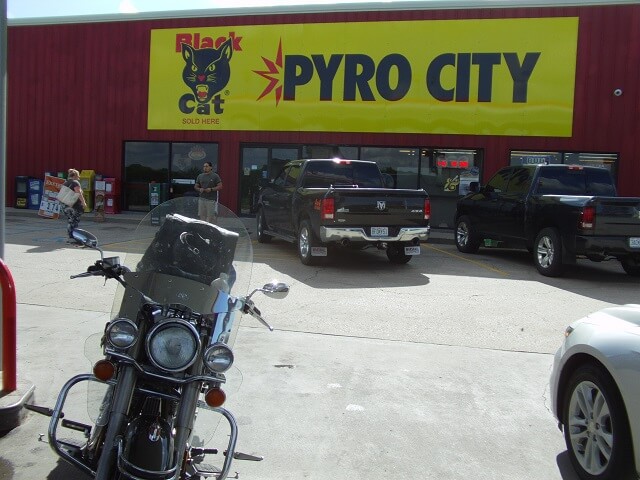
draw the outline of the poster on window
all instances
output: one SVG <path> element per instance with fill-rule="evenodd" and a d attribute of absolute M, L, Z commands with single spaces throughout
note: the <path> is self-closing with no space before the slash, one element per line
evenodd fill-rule
<path fill-rule="evenodd" d="M 459 195 L 465 195 L 470 192 L 469 187 L 471 182 L 479 182 L 479 168 L 475 166 L 464 170 L 460 172 L 459 177 Z"/>
<path fill-rule="evenodd" d="M 43 193 L 38 214 L 40 216 L 46 218 L 51 218 L 55 219 L 59 218 L 61 209 L 60 204 L 57 200 L 57 195 L 62 185 L 66 180 L 62 178 L 45 175 Z"/>

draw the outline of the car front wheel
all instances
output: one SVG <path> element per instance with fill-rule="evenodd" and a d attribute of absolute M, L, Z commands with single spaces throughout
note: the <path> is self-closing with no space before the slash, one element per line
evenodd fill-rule
<path fill-rule="evenodd" d="M 538 234 L 534 244 L 533 259 L 538 272 L 545 276 L 554 277 L 561 275 L 563 270 L 562 255 L 562 245 L 559 233 L 556 228 L 544 228 Z"/>
<path fill-rule="evenodd" d="M 625 480 L 634 478 L 633 471 L 634 467 L 628 418 L 618 390 L 612 379 L 602 369 L 592 365 L 586 365 L 577 369 L 571 377 L 565 395 L 562 419 L 565 441 L 571 461 L 580 478 L 586 480 Z"/>

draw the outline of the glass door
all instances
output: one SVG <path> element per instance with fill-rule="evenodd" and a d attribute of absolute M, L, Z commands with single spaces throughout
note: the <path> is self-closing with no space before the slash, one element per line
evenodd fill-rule
<path fill-rule="evenodd" d="M 196 177 L 203 172 L 203 166 L 205 162 L 210 162 L 213 168 L 213 172 L 218 172 L 218 144 L 212 143 L 171 143 L 171 168 L 170 172 L 171 190 L 171 194 L 173 198 L 183 196 L 198 196 L 194 189 Z"/>

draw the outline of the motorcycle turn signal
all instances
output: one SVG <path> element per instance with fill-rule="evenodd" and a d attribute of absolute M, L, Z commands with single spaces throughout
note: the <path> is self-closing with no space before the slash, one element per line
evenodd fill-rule
<path fill-rule="evenodd" d="M 211 407 L 219 407 L 223 405 L 226 399 L 226 395 L 224 391 L 218 387 L 210 388 L 205 395 L 205 403 Z"/>
<path fill-rule="evenodd" d="M 115 374 L 116 369 L 114 364 L 107 360 L 100 360 L 94 365 L 93 369 L 93 373 L 96 378 L 103 381 L 107 381 L 111 379 Z"/>

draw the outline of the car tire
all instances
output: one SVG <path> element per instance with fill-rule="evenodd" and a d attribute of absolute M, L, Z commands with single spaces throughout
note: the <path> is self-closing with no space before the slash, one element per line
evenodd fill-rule
<path fill-rule="evenodd" d="M 565 441 L 571 462 L 580 478 L 584 480 L 623 480 L 635 478 L 631 438 L 628 417 L 618 389 L 608 373 L 595 365 L 584 365 L 575 371 L 568 382 L 564 397 L 562 419 Z"/>
<path fill-rule="evenodd" d="M 455 227 L 455 242 L 458 250 L 463 253 L 477 253 L 480 247 L 481 241 L 477 234 L 472 226 L 470 218 L 465 215 L 458 218 Z"/>
<path fill-rule="evenodd" d="M 552 277 L 560 276 L 562 274 L 564 267 L 562 260 L 562 243 L 558 230 L 550 227 L 541 230 L 536 237 L 533 250 L 533 257 L 535 265 L 539 273 L 545 276 Z"/>
<path fill-rule="evenodd" d="M 395 242 L 388 244 L 386 251 L 387 256 L 389 260 L 393 263 L 398 264 L 406 264 L 411 260 L 412 256 L 404 254 L 404 244 Z"/>
<path fill-rule="evenodd" d="M 636 277 L 640 276 L 640 262 L 635 262 L 632 258 L 627 257 L 620 259 L 623 270 L 629 275 Z"/>
<path fill-rule="evenodd" d="M 298 239 L 297 244 L 299 257 L 302 264 L 307 265 L 317 265 L 323 263 L 326 259 L 326 257 L 316 257 L 312 256 L 312 251 L 313 247 L 321 246 L 320 242 L 317 239 L 311 227 L 309 220 L 302 220 L 299 226 L 298 233 Z"/>
<path fill-rule="evenodd" d="M 265 233 L 264 232 L 266 228 L 266 223 L 263 210 L 262 208 L 259 208 L 256 216 L 257 228 L 257 239 L 259 243 L 268 243 L 272 240 L 272 236 Z"/>

